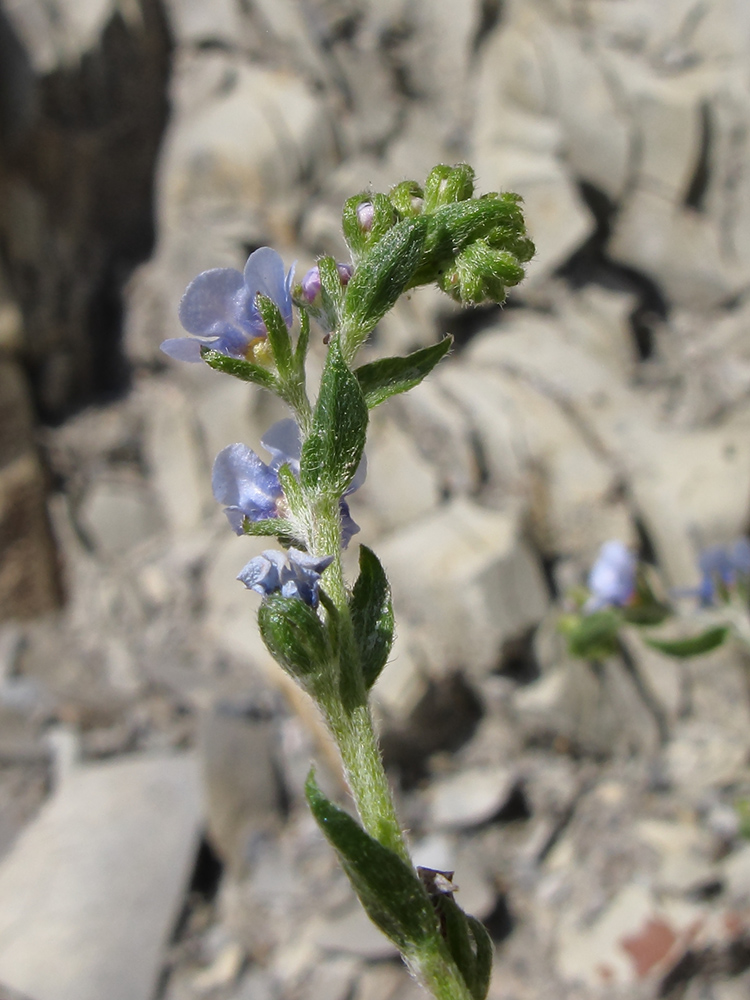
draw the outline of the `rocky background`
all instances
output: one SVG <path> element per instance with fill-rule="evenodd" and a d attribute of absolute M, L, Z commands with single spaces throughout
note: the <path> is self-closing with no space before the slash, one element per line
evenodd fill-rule
<path fill-rule="evenodd" d="M 205 267 L 240 266 L 252 248 L 270 243 L 302 272 L 324 251 L 345 257 L 337 220 L 345 196 L 424 175 L 437 162 L 471 161 L 481 190 L 521 191 L 539 254 L 507 306 L 464 313 L 428 288 L 402 301 L 380 326 L 373 351 L 402 353 L 453 332 L 458 348 L 429 382 L 374 414 L 367 486 L 354 498 L 353 514 L 391 574 L 400 628 L 394 656 L 376 690 L 384 750 L 419 864 L 455 871 L 461 905 L 485 920 L 498 946 L 491 1000 L 744 1000 L 750 992 L 750 662 L 732 648 L 680 666 L 627 635 L 623 656 L 595 665 L 568 660 L 554 624 L 567 588 L 581 581 L 601 542 L 614 537 L 640 548 L 666 588 L 695 585 L 697 551 L 746 532 L 750 505 L 750 8 L 743 0 L 9 0 L 0 0 L 0 820 L 0 997 L 44 1000 L 411 1000 L 418 994 L 385 940 L 368 924 L 306 810 L 300 788 L 314 756 L 332 794 L 342 796 L 335 758 L 314 713 L 269 661 L 254 629 L 255 598 L 234 577 L 260 544 L 232 536 L 209 491 L 210 464 L 218 449 L 238 439 L 254 446 L 280 412 L 274 400 L 201 366 L 171 365 L 157 345 L 177 332 L 176 307 L 186 283 Z"/>

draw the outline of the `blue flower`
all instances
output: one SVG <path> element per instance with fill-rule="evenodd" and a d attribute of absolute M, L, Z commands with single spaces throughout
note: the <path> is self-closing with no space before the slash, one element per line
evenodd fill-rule
<path fill-rule="evenodd" d="M 316 557 L 292 547 L 285 553 L 278 550 L 268 550 L 250 560 L 237 577 L 248 588 L 264 596 L 279 591 L 284 597 L 297 598 L 314 607 L 318 605 L 320 578 L 322 573 L 333 560 L 333 556 Z"/>
<path fill-rule="evenodd" d="M 194 336 L 168 339 L 161 344 L 161 351 L 181 361 L 200 362 L 202 347 L 209 347 L 230 357 L 245 359 L 250 358 L 257 341 L 267 338 L 267 332 L 256 304 L 256 294 L 264 294 L 277 305 L 288 328 L 293 320 L 291 289 L 294 267 L 285 275 L 283 262 L 277 251 L 263 246 L 251 254 L 242 273 L 232 268 L 211 269 L 198 275 L 186 289 L 179 307 L 179 318 L 184 328 Z"/>
<path fill-rule="evenodd" d="M 601 546 L 597 559 L 590 572 L 587 582 L 591 595 L 584 607 L 584 611 L 588 613 L 610 606 L 622 607 L 629 603 L 635 593 L 637 558 L 621 541 L 609 540 Z"/>
<path fill-rule="evenodd" d="M 239 535 L 243 534 L 244 520 L 256 521 L 287 516 L 286 502 L 277 471 L 285 464 L 289 466 L 294 475 L 299 476 L 300 468 L 301 440 L 299 428 L 293 419 L 285 419 L 274 424 L 261 439 L 262 446 L 272 456 L 268 465 L 251 449 L 243 444 L 237 443 L 224 448 L 216 458 L 213 469 L 212 486 L 215 499 L 225 505 L 225 513 L 233 530 Z M 351 517 L 347 502 L 342 497 L 340 504 L 342 531 L 342 547 L 346 548 L 352 536 L 360 530 Z M 364 457 L 346 493 L 348 495 L 360 487 L 366 476 L 366 461 Z"/>
<path fill-rule="evenodd" d="M 702 576 L 699 586 L 693 590 L 680 592 L 696 596 L 705 607 L 715 601 L 719 587 L 732 588 L 740 578 L 750 579 L 750 540 L 744 537 L 727 546 L 711 546 L 701 552 L 698 563 Z"/>

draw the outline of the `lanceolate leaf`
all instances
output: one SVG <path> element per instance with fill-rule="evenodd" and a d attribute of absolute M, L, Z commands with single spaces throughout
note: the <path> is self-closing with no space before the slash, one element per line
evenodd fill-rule
<path fill-rule="evenodd" d="M 358 368 L 355 372 L 369 409 L 378 405 L 393 395 L 407 391 L 421 382 L 448 352 L 453 344 L 453 338 L 449 335 L 438 343 L 413 353 L 405 357 L 393 357 L 381 359 Z"/>
<path fill-rule="evenodd" d="M 274 301 L 259 293 L 255 301 L 266 328 L 274 359 L 282 377 L 289 374 L 292 364 L 292 348 L 289 333 L 280 311 Z"/>
<path fill-rule="evenodd" d="M 352 817 L 329 801 L 319 790 L 312 771 L 306 782 L 306 795 L 311 809 L 323 833 L 334 848 L 354 888 L 371 920 L 408 956 L 423 948 L 439 948 L 440 929 L 430 898 L 415 872 L 395 853 L 370 836 Z"/>
<path fill-rule="evenodd" d="M 364 449 L 368 416 L 367 406 L 356 377 L 343 360 L 338 337 L 334 337 L 331 342 L 313 418 L 312 432 L 303 446 L 300 463 L 301 481 L 305 488 L 323 491 L 331 495 L 340 496 L 345 492 L 356 472 Z"/>
<path fill-rule="evenodd" d="M 209 348 L 202 348 L 201 356 L 206 363 L 215 370 L 229 374 L 243 381 L 256 384 L 277 393 L 279 392 L 279 383 L 275 376 L 265 368 L 252 362 L 229 357 L 219 352 Z"/>
<path fill-rule="evenodd" d="M 679 658 L 687 658 L 708 653 L 722 645 L 730 635 L 730 628 L 726 626 L 714 626 L 695 636 L 683 639 L 671 640 L 645 639 L 647 645 L 660 652 Z"/>
<path fill-rule="evenodd" d="M 386 663 L 393 641 L 394 619 L 390 588 L 384 571 L 376 555 L 367 546 L 360 546 L 360 574 L 354 586 L 350 603 L 351 618 L 365 684 L 368 689 L 373 685 Z"/>
<path fill-rule="evenodd" d="M 616 652 L 618 647 L 618 631 L 621 621 L 619 614 L 611 609 L 604 609 L 589 614 L 564 616 L 559 622 L 559 627 L 566 637 L 570 653 L 574 656 L 592 660 L 604 659 Z"/>
<path fill-rule="evenodd" d="M 290 522 L 283 518 L 270 518 L 254 521 L 245 517 L 243 523 L 243 533 L 252 536 L 272 536 L 288 538 L 294 536 L 294 527 Z"/>
<path fill-rule="evenodd" d="M 436 908 L 440 917 L 443 935 L 453 959 L 475 1000 L 484 1000 L 488 991 L 491 974 L 493 951 L 492 942 L 486 929 L 477 919 L 464 913 L 450 894 L 439 894 L 434 899 Z"/>
<path fill-rule="evenodd" d="M 343 327 L 351 331 L 351 342 L 345 345 L 347 357 L 351 357 L 363 338 L 392 306 L 409 284 L 420 263 L 428 226 L 427 217 L 421 216 L 405 219 L 393 226 L 371 250 L 358 266 L 347 287 L 343 305 Z"/>

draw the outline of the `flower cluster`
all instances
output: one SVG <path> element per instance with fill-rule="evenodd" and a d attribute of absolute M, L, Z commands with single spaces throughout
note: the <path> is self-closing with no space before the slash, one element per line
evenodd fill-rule
<path fill-rule="evenodd" d="M 708 606 L 715 602 L 721 590 L 730 590 L 740 581 L 750 579 L 750 540 L 744 537 L 727 546 L 711 546 L 701 552 L 698 563 L 701 574 L 701 581 L 697 589 L 690 592 L 699 598 L 701 605 Z"/>
<path fill-rule="evenodd" d="M 247 588 L 255 591 L 263 596 L 279 591 L 285 597 L 298 598 L 315 608 L 318 604 L 321 573 L 333 562 L 333 556 L 318 558 L 290 546 L 286 553 L 276 550 L 268 550 L 250 560 L 238 575 L 237 579 L 244 583 Z"/>

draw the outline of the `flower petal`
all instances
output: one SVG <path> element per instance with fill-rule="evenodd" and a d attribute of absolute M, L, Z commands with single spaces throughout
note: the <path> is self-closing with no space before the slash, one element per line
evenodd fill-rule
<path fill-rule="evenodd" d="M 264 596 L 279 589 L 281 585 L 280 574 L 285 562 L 283 553 L 275 550 L 265 550 L 262 555 L 252 558 L 239 573 L 237 579 L 244 583 L 247 588 L 255 591 Z"/>
<path fill-rule="evenodd" d="M 344 495 L 348 496 L 360 488 L 365 482 L 367 474 L 367 459 L 365 454 L 363 453 L 362 457 L 352 480 Z"/>
<path fill-rule="evenodd" d="M 276 504 L 282 493 L 278 478 L 254 452 L 245 445 L 238 443 L 229 446 L 221 451 L 214 462 L 212 477 L 212 487 L 215 498 L 227 508 L 227 515 L 234 530 L 241 534 L 237 529 L 235 517 L 230 516 L 230 512 L 239 511 L 253 521 L 277 516 Z"/>
<path fill-rule="evenodd" d="M 238 323 L 239 307 L 243 304 L 245 293 L 243 275 L 234 268 L 219 268 L 202 272 L 189 284 L 180 302 L 179 311 L 180 322 L 188 332 L 199 335 L 207 335 L 218 332 L 213 329 L 217 323 L 234 326 Z"/>
<path fill-rule="evenodd" d="M 296 476 L 299 474 L 299 465 L 301 450 L 301 437 L 298 425 L 293 419 L 289 418 L 277 422 L 271 426 L 261 439 L 262 446 L 273 457 L 269 467 L 275 472 L 284 464 L 289 464 Z"/>
<path fill-rule="evenodd" d="M 260 292 L 272 300 L 278 307 L 287 326 L 291 327 L 293 315 L 292 311 L 291 284 L 293 269 L 286 276 L 282 257 L 270 247 L 261 247 L 250 255 L 244 268 L 244 280 L 247 290 L 248 302 L 254 305 L 256 295 Z"/>
<path fill-rule="evenodd" d="M 191 337 L 183 337 L 181 338 L 170 338 L 161 343 L 160 350 L 167 355 L 177 360 L 193 363 L 199 362 L 202 360 L 200 351 L 202 346 L 214 346 L 211 342 L 201 340 Z"/>

